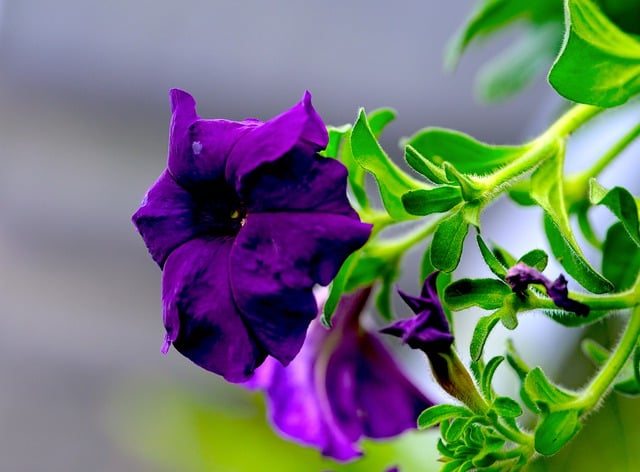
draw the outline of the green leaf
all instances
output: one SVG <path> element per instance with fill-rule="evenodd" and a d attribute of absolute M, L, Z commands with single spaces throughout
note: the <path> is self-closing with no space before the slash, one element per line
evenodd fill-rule
<path fill-rule="evenodd" d="M 461 467 L 465 461 L 461 460 L 454 460 L 444 464 L 440 470 L 440 472 L 459 472 Z"/>
<path fill-rule="evenodd" d="M 516 329 L 518 325 L 518 320 L 517 316 L 518 310 L 521 305 L 520 301 L 516 294 L 512 293 L 505 297 L 503 304 L 495 313 L 500 319 L 504 327 L 510 330 Z"/>
<path fill-rule="evenodd" d="M 589 198 L 592 204 L 597 205 L 603 205 L 610 209 L 614 215 L 616 215 L 635 244 L 640 247 L 640 228 L 638 208 L 634 198 L 627 190 L 621 187 L 615 187 L 608 191 L 598 183 L 595 179 L 590 179 Z"/>
<path fill-rule="evenodd" d="M 524 388 L 530 399 L 538 405 L 547 405 L 551 411 L 557 405 L 568 402 L 574 399 L 574 395 L 554 385 L 548 380 L 540 367 L 536 367 L 528 372 L 524 380 Z"/>
<path fill-rule="evenodd" d="M 379 313 L 384 319 L 389 321 L 393 319 L 393 315 L 391 303 L 391 298 L 393 285 L 399 274 L 397 267 L 393 266 L 383 273 L 380 287 L 376 295 L 375 301 L 375 305 Z"/>
<path fill-rule="evenodd" d="M 424 190 L 415 190 L 407 193 L 402 196 L 402 200 L 405 210 L 412 215 L 420 215 L 424 216 L 430 214 L 448 211 L 462 201 L 462 196 L 459 187 L 445 185 L 447 186 L 439 186 L 432 189 Z"/>
<path fill-rule="evenodd" d="M 445 301 L 455 312 L 475 305 L 487 310 L 494 309 L 501 307 L 506 296 L 512 293 L 511 288 L 502 281 L 494 279 L 471 279 L 465 278 L 456 281 L 447 287 L 445 291 Z"/>
<path fill-rule="evenodd" d="M 579 420 L 579 416 L 577 410 L 562 410 L 549 413 L 542 416 L 542 419 L 535 429 L 534 445 L 537 452 L 544 455 L 552 455 L 556 453 L 566 445 L 578 432 L 582 426 Z"/>
<path fill-rule="evenodd" d="M 557 0 L 482 0 L 470 18 L 457 34 L 447 49 L 445 62 L 449 67 L 453 67 L 471 41 L 477 38 L 488 35 L 519 19 L 526 19 L 535 24 L 545 23 L 561 18 L 562 13 L 561 6 Z"/>
<path fill-rule="evenodd" d="M 340 161 L 344 164 L 348 172 L 347 176 L 349 187 L 358 205 L 362 208 L 369 208 L 369 199 L 365 187 L 365 170 L 358 164 L 353 155 L 351 147 L 351 129 L 348 129 L 344 135 L 338 156 Z"/>
<path fill-rule="evenodd" d="M 555 155 L 541 164 L 531 177 L 531 196 L 545 211 L 544 227 L 554 255 L 570 275 L 584 287 L 594 293 L 601 293 L 609 291 L 613 288 L 609 281 L 603 278 L 590 264 L 586 259 L 576 240 L 571 227 L 564 201 L 563 176 L 564 145 L 561 145 Z"/>
<path fill-rule="evenodd" d="M 618 380 L 613 388 L 618 392 L 625 395 L 634 396 L 640 395 L 640 382 L 638 374 L 639 347 L 635 351 L 633 357 L 626 362 L 619 375 Z M 610 355 L 608 350 L 596 342 L 590 339 L 584 339 L 581 344 L 582 350 L 594 363 L 597 367 L 601 367 L 606 362 Z"/>
<path fill-rule="evenodd" d="M 394 109 L 388 108 L 382 108 L 371 111 L 367 116 L 368 123 L 371 130 L 373 134 L 378 139 L 388 124 L 392 122 L 396 117 L 396 113 Z"/>
<path fill-rule="evenodd" d="M 598 343 L 591 339 L 584 339 L 581 343 L 581 347 L 584 353 L 594 362 L 596 366 L 600 366 L 605 363 L 610 354 L 609 351 Z"/>
<path fill-rule="evenodd" d="M 353 266 L 344 285 L 343 291 L 348 292 L 352 291 L 361 286 L 370 284 L 387 271 L 395 262 L 384 256 L 375 254 L 375 252 L 368 250 L 353 253 L 357 256 L 353 262 Z"/>
<path fill-rule="evenodd" d="M 459 210 L 441 222 L 438 226 L 434 233 L 430 251 L 432 265 L 437 269 L 447 272 L 452 272 L 457 266 L 461 258 L 464 240 L 468 231 L 468 225 L 465 221 L 463 211 Z"/>
<path fill-rule="evenodd" d="M 472 416 L 472 412 L 468 408 L 461 406 L 444 404 L 440 404 L 431 407 L 423 411 L 418 418 L 418 429 L 427 429 L 453 417 L 468 417 Z"/>
<path fill-rule="evenodd" d="M 401 221 L 415 218 L 405 211 L 401 197 L 409 191 L 428 188 L 428 186 L 412 178 L 395 165 L 381 148 L 369 124 L 364 110 L 360 110 L 359 116 L 351 133 L 351 148 L 354 158 L 362 167 L 373 175 L 378 185 L 384 207 L 394 219 Z"/>
<path fill-rule="evenodd" d="M 594 323 L 607 316 L 610 312 L 607 310 L 591 310 L 587 316 L 577 316 L 573 313 L 560 310 L 544 310 L 545 314 L 556 322 L 567 327 L 575 327 L 586 326 Z"/>
<path fill-rule="evenodd" d="M 534 249 L 521 257 L 518 261 L 536 269 L 541 272 L 546 268 L 548 261 L 548 256 L 546 252 L 542 250 L 538 249 Z"/>
<path fill-rule="evenodd" d="M 440 128 L 426 128 L 407 139 L 404 144 L 411 147 L 417 154 L 425 158 L 436 166 L 442 168 L 445 161 L 449 162 L 460 174 L 475 175 L 484 175 L 489 174 L 511 162 L 528 150 L 530 146 L 492 146 L 478 141 L 466 134 L 452 130 Z M 435 177 L 449 182 L 451 180 L 445 175 L 441 174 Z M 427 175 L 431 180 L 432 176 Z M 419 169 L 415 170 L 422 173 Z"/>
<path fill-rule="evenodd" d="M 640 40 L 626 33 L 619 28 L 604 15 L 596 3 L 591 0 L 566 0 L 566 28 L 564 44 L 549 74 L 549 82 L 561 96 L 573 101 L 603 107 L 613 107 L 623 104 L 640 91 Z"/>
<path fill-rule="evenodd" d="M 497 368 L 505 359 L 503 356 L 495 356 L 488 362 L 482 374 L 481 385 L 482 391 L 485 397 L 490 400 L 494 397 L 494 392 L 492 386 L 492 381 Z"/>
<path fill-rule="evenodd" d="M 489 102 L 495 102 L 507 99 L 526 87 L 540 74 L 547 72 L 554 58 L 562 38 L 562 29 L 559 23 L 551 22 L 539 26 L 528 28 L 523 36 L 512 44 L 503 52 L 485 64 L 479 72 L 476 84 L 476 92 L 482 100 Z"/>
<path fill-rule="evenodd" d="M 634 284 L 637 276 L 640 271 L 640 249 L 631 239 L 628 233 L 621 222 L 617 222 L 611 226 L 607 232 L 603 247 L 603 258 L 602 267 L 603 275 L 612 282 L 615 287 L 616 291 L 623 291 L 631 288 Z"/>
<path fill-rule="evenodd" d="M 510 338 L 507 342 L 507 348 L 506 359 L 508 363 L 514 370 L 520 379 L 520 380 L 524 380 L 526 376 L 531 369 L 529 367 L 516 350 L 512 340 Z"/>
<path fill-rule="evenodd" d="M 492 243 L 492 251 L 495 256 L 501 264 L 505 267 L 509 268 L 514 266 L 517 262 L 514 256 L 513 256 L 505 249 L 501 247 L 494 243 Z"/>
<path fill-rule="evenodd" d="M 512 399 L 508 397 L 497 397 L 493 403 L 493 407 L 500 416 L 507 418 L 515 418 L 523 414 L 522 408 L 519 403 Z"/>
<path fill-rule="evenodd" d="M 609 281 L 599 274 L 593 268 L 584 258 L 581 252 L 576 252 L 577 246 L 568 241 L 560 231 L 549 215 L 545 213 L 544 220 L 544 227 L 552 252 L 556 258 L 568 272 L 572 276 L 584 287 L 588 290 L 594 293 L 603 293 L 611 291 L 614 287 Z"/>
<path fill-rule="evenodd" d="M 341 143 L 346 134 L 350 131 L 351 125 L 347 124 L 339 127 L 328 126 L 327 129 L 329 139 L 327 147 L 320 154 L 326 157 L 338 158 L 340 149 Z"/>
<path fill-rule="evenodd" d="M 483 317 L 479 319 L 475 327 L 470 344 L 470 354 L 473 361 L 478 361 L 481 357 L 488 337 L 492 330 L 500 319 L 501 318 L 494 313 Z"/>

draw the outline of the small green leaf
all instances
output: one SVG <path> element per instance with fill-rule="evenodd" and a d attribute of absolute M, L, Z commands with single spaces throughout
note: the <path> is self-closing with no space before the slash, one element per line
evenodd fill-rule
<path fill-rule="evenodd" d="M 468 408 L 461 406 L 444 404 L 440 404 L 431 407 L 423 411 L 418 418 L 418 429 L 424 429 L 429 428 L 443 422 L 444 421 L 454 417 L 468 417 L 472 416 L 472 412 Z"/>
<path fill-rule="evenodd" d="M 615 287 L 616 291 L 623 291 L 633 286 L 640 270 L 640 249 L 631 239 L 628 233 L 624 228 L 622 222 L 617 222 L 612 225 L 607 232 L 603 247 L 603 258 L 602 267 L 603 275 L 612 282 Z"/>
<path fill-rule="evenodd" d="M 517 313 L 521 303 L 516 294 L 512 293 L 505 297 L 503 304 L 495 313 L 500 319 L 504 327 L 510 330 L 516 329 L 518 325 Z"/>
<path fill-rule="evenodd" d="M 361 286 L 370 284 L 387 271 L 395 261 L 390 261 L 388 257 L 378 255 L 371 251 L 360 251 L 355 253 L 356 257 L 350 272 L 343 289 L 346 293 L 352 291 Z"/>
<path fill-rule="evenodd" d="M 452 460 L 454 461 L 446 462 L 439 471 L 443 472 L 460 472 L 460 468 L 463 464 L 465 460 Z"/>
<path fill-rule="evenodd" d="M 552 455 L 556 453 L 570 441 L 578 432 L 582 426 L 579 420 L 579 416 L 577 410 L 562 410 L 544 414 L 535 431 L 534 444 L 536 451 L 544 455 Z"/>
<path fill-rule="evenodd" d="M 392 122 L 396 117 L 396 113 L 394 109 L 388 108 L 381 108 L 371 111 L 367 116 L 368 123 L 371 130 L 376 138 L 379 138 L 382 133 L 388 124 Z"/>
<path fill-rule="evenodd" d="M 494 397 L 494 392 L 492 386 L 492 381 L 497 368 L 503 362 L 505 358 L 502 356 L 495 356 L 488 362 L 482 374 L 481 385 L 483 393 L 485 397 L 490 400 Z"/>
<path fill-rule="evenodd" d="M 501 264 L 505 267 L 509 268 L 514 266 L 517 262 L 514 256 L 513 256 L 505 249 L 501 247 L 494 243 L 492 243 L 492 251 L 495 256 Z"/>
<path fill-rule="evenodd" d="M 338 158 L 340 149 L 341 143 L 346 134 L 350 131 L 351 125 L 347 124 L 339 127 L 328 126 L 327 129 L 329 140 L 327 147 L 320 154 L 326 157 Z"/>
<path fill-rule="evenodd" d="M 469 175 L 484 175 L 489 174 L 511 162 L 528 150 L 530 146 L 492 146 L 478 141 L 466 134 L 452 130 L 440 128 L 426 128 L 407 139 L 404 144 L 411 147 L 418 155 L 425 158 L 436 166 L 442 168 L 445 162 L 450 163 L 459 173 Z M 448 182 L 451 178 L 441 174 L 436 178 L 443 178 Z"/>
<path fill-rule="evenodd" d="M 524 380 L 526 376 L 531 369 L 530 368 L 515 349 L 515 347 L 512 340 L 510 338 L 507 342 L 507 348 L 506 359 L 508 363 L 514 370 L 520 379 L 520 380 Z"/>
<path fill-rule="evenodd" d="M 500 416 L 508 418 L 515 418 L 523 414 L 522 408 L 519 403 L 512 399 L 508 397 L 497 397 L 493 403 L 493 407 Z"/>
<path fill-rule="evenodd" d="M 419 182 L 408 175 L 392 162 L 380 146 L 371 129 L 364 110 L 361 110 L 351 134 L 351 148 L 354 158 L 362 167 L 373 175 L 378 185 L 384 207 L 394 219 L 401 221 L 415 218 L 405 211 L 401 198 L 403 194 L 413 190 L 429 188 L 426 184 Z"/>
<path fill-rule="evenodd" d="M 476 236 L 476 238 L 481 254 L 485 262 L 489 268 L 495 275 L 504 280 L 507 274 L 507 270 L 508 268 L 503 265 L 491 251 L 486 244 L 479 233 Z"/>
<path fill-rule="evenodd" d="M 490 333 L 500 319 L 501 318 L 494 313 L 483 317 L 479 319 L 474 329 L 474 330 L 470 345 L 470 354 L 473 361 L 477 361 L 481 358 L 485 344 Z"/>
<path fill-rule="evenodd" d="M 581 347 L 584 353 L 594 362 L 596 366 L 601 366 L 609 358 L 610 352 L 598 343 L 591 339 L 584 339 L 581 343 Z"/>
<path fill-rule="evenodd" d="M 391 304 L 391 297 L 393 285 L 399 274 L 396 266 L 389 268 L 383 273 L 380 287 L 376 295 L 375 301 L 375 305 L 379 313 L 384 319 L 389 321 L 393 319 L 393 314 Z"/>
<path fill-rule="evenodd" d="M 591 310 L 587 316 L 575 316 L 575 314 L 560 310 L 544 310 L 544 314 L 563 326 L 570 327 L 575 327 L 586 326 L 594 323 L 607 316 L 611 312 L 607 310 Z"/>
<path fill-rule="evenodd" d="M 640 347 L 635 350 L 634 355 L 624 366 L 619 374 L 617 383 L 614 385 L 614 389 L 619 393 L 630 396 L 636 396 L 640 395 L 640 382 L 638 374 L 638 364 L 639 357 L 638 352 Z M 596 342 L 590 339 L 584 339 L 581 344 L 582 350 L 594 363 L 598 367 L 602 366 L 610 356 L 610 352 L 605 348 Z"/>
<path fill-rule="evenodd" d="M 447 272 L 452 272 L 457 266 L 461 258 L 464 240 L 468 231 L 468 225 L 464 219 L 463 211 L 457 211 L 440 223 L 435 231 L 432 242 L 430 252 L 432 265 L 437 269 Z"/>
<path fill-rule="evenodd" d="M 487 310 L 494 309 L 501 307 L 504 301 L 504 297 L 512 293 L 511 288 L 502 281 L 494 279 L 471 279 L 465 278 L 456 281 L 447 287 L 445 291 L 445 301 L 455 312 L 475 305 Z"/>
<path fill-rule="evenodd" d="M 549 82 L 561 96 L 573 101 L 603 107 L 613 107 L 623 104 L 640 91 L 640 40 L 626 33 L 619 28 L 604 15 L 597 4 L 591 0 L 566 0 L 566 28 L 564 44 L 549 74 Z"/>
<path fill-rule="evenodd" d="M 589 198 L 592 204 L 597 205 L 603 205 L 610 209 L 618 218 L 622 223 L 631 238 L 639 248 L 640 246 L 640 228 L 638 207 L 636 205 L 634 197 L 625 189 L 621 187 L 615 187 L 608 191 L 598 183 L 595 179 L 590 179 Z"/>
<path fill-rule="evenodd" d="M 536 367 L 526 374 L 524 382 L 524 387 L 526 392 L 532 401 L 539 405 L 547 405 L 551 410 L 556 405 L 568 402 L 574 399 L 574 395 L 554 385 L 548 380 L 540 367 Z"/>
<path fill-rule="evenodd" d="M 402 196 L 402 200 L 405 210 L 412 215 L 420 215 L 424 216 L 430 214 L 448 211 L 462 201 L 462 196 L 459 187 L 445 185 L 447 186 L 439 186 L 432 189 L 424 190 L 415 190 L 407 193 Z"/>
<path fill-rule="evenodd" d="M 546 268 L 548 261 L 548 256 L 545 251 L 538 249 L 534 249 L 521 257 L 518 261 L 536 269 L 541 272 Z"/>
<path fill-rule="evenodd" d="M 463 433 L 463 432 L 468 425 L 471 418 L 465 417 L 457 417 L 452 419 L 446 433 L 446 435 L 442 438 L 449 443 L 457 441 Z"/>

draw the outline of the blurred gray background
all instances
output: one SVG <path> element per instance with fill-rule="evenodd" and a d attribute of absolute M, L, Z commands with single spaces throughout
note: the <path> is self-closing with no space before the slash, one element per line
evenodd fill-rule
<path fill-rule="evenodd" d="M 136 453 L 136 421 L 118 418 L 129 385 L 134 384 L 139 399 L 167 385 L 217 392 L 213 402 L 236 394 L 174 352 L 160 356 L 163 333 L 159 299 L 160 272 L 152 262 L 129 220 L 144 193 L 165 166 L 169 113 L 167 92 L 172 86 L 188 90 L 198 99 L 200 116 L 242 119 L 251 115 L 265 120 L 297 102 L 305 89 L 312 91 L 315 106 L 328 124 L 340 124 L 354 120 L 358 108 L 394 107 L 400 115 L 384 137 L 388 151 L 400 159 L 396 140 L 426 126 L 454 127 L 491 143 L 511 143 L 521 139 L 548 88 L 543 81 L 507 104 L 485 107 L 473 100 L 472 78 L 479 65 L 500 43 L 472 50 L 454 74 L 443 73 L 442 54 L 446 43 L 469 13 L 470 2 L 413 1 L 375 2 L 362 0 L 313 2 L 289 0 L 267 1 L 51 0 L 0 0 L 0 354 L 0 471 L 148 471 L 165 469 Z M 177 465 L 165 464 L 166 470 L 182 470 Z"/>

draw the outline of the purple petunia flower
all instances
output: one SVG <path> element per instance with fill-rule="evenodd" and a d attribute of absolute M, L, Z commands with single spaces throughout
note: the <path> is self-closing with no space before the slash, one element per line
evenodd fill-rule
<path fill-rule="evenodd" d="M 552 281 L 535 269 L 523 263 L 518 263 L 507 272 L 506 280 L 516 294 L 522 294 L 530 284 L 540 284 L 544 286 L 548 295 L 557 306 L 567 311 L 573 312 L 581 316 L 587 316 L 590 310 L 589 306 L 569 298 L 568 294 L 567 281 L 561 273 L 556 280 Z"/>
<path fill-rule="evenodd" d="M 433 405 L 402 373 L 386 348 L 375 335 L 360 328 L 359 318 L 369 296 L 370 287 L 342 298 L 334 315 L 334 327 L 329 331 L 316 320 L 311 324 L 306 341 L 297 357 L 286 368 L 269 358 L 258 370 L 248 386 L 264 388 L 268 397 L 268 409 L 274 426 L 285 435 L 304 444 L 315 446 L 326 456 L 345 461 L 361 455 L 357 443 L 361 437 L 378 438 L 390 438 L 416 426 L 417 417 L 424 409 Z"/>
<path fill-rule="evenodd" d="M 284 364 L 290 363 L 302 345 L 309 322 L 318 314 L 312 290 L 314 284 L 328 285 L 346 258 L 365 243 L 370 233 L 370 225 L 361 222 L 346 198 L 346 168 L 337 160 L 321 157 L 316 153 L 325 148 L 328 140 L 325 126 L 312 106 L 309 92 L 293 108 L 266 122 L 250 119 L 241 122 L 199 119 L 194 100 L 187 92 L 175 89 L 170 92 L 172 114 L 167 168 L 147 193 L 133 220 L 153 258 L 163 270 L 162 295 L 164 324 L 167 332 L 163 352 L 172 344 L 193 362 L 234 382 L 246 381 L 269 354 Z"/>
<path fill-rule="evenodd" d="M 398 291 L 402 298 L 416 315 L 412 318 L 399 320 L 381 330 L 382 333 L 389 334 L 400 338 L 412 348 L 421 350 L 430 356 L 436 353 L 448 353 L 454 340 L 441 303 L 438 296 L 436 283 L 439 272 L 436 271 L 428 276 L 424 282 L 420 297 L 413 297 L 399 290 Z"/>

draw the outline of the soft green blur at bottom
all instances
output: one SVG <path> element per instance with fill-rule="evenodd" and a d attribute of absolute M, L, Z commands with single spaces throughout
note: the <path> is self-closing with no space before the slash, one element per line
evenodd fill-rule
<path fill-rule="evenodd" d="M 404 434 L 399 439 L 382 442 L 364 441 L 365 457 L 344 465 L 322 457 L 317 450 L 299 446 L 277 436 L 266 422 L 262 396 L 232 385 L 224 385 L 214 382 L 211 388 L 187 386 L 183 388 L 163 382 L 150 382 L 134 383 L 114 391 L 107 411 L 110 437 L 126 451 L 152 466 L 154 470 L 173 472 L 229 472 L 252 471 L 304 472 L 324 471 L 381 472 L 392 466 L 398 466 L 401 472 L 426 472 L 439 470 L 441 464 L 436 461 L 438 454 L 436 450 L 437 430 Z M 391 407 L 388 414 L 394 414 Z"/>

